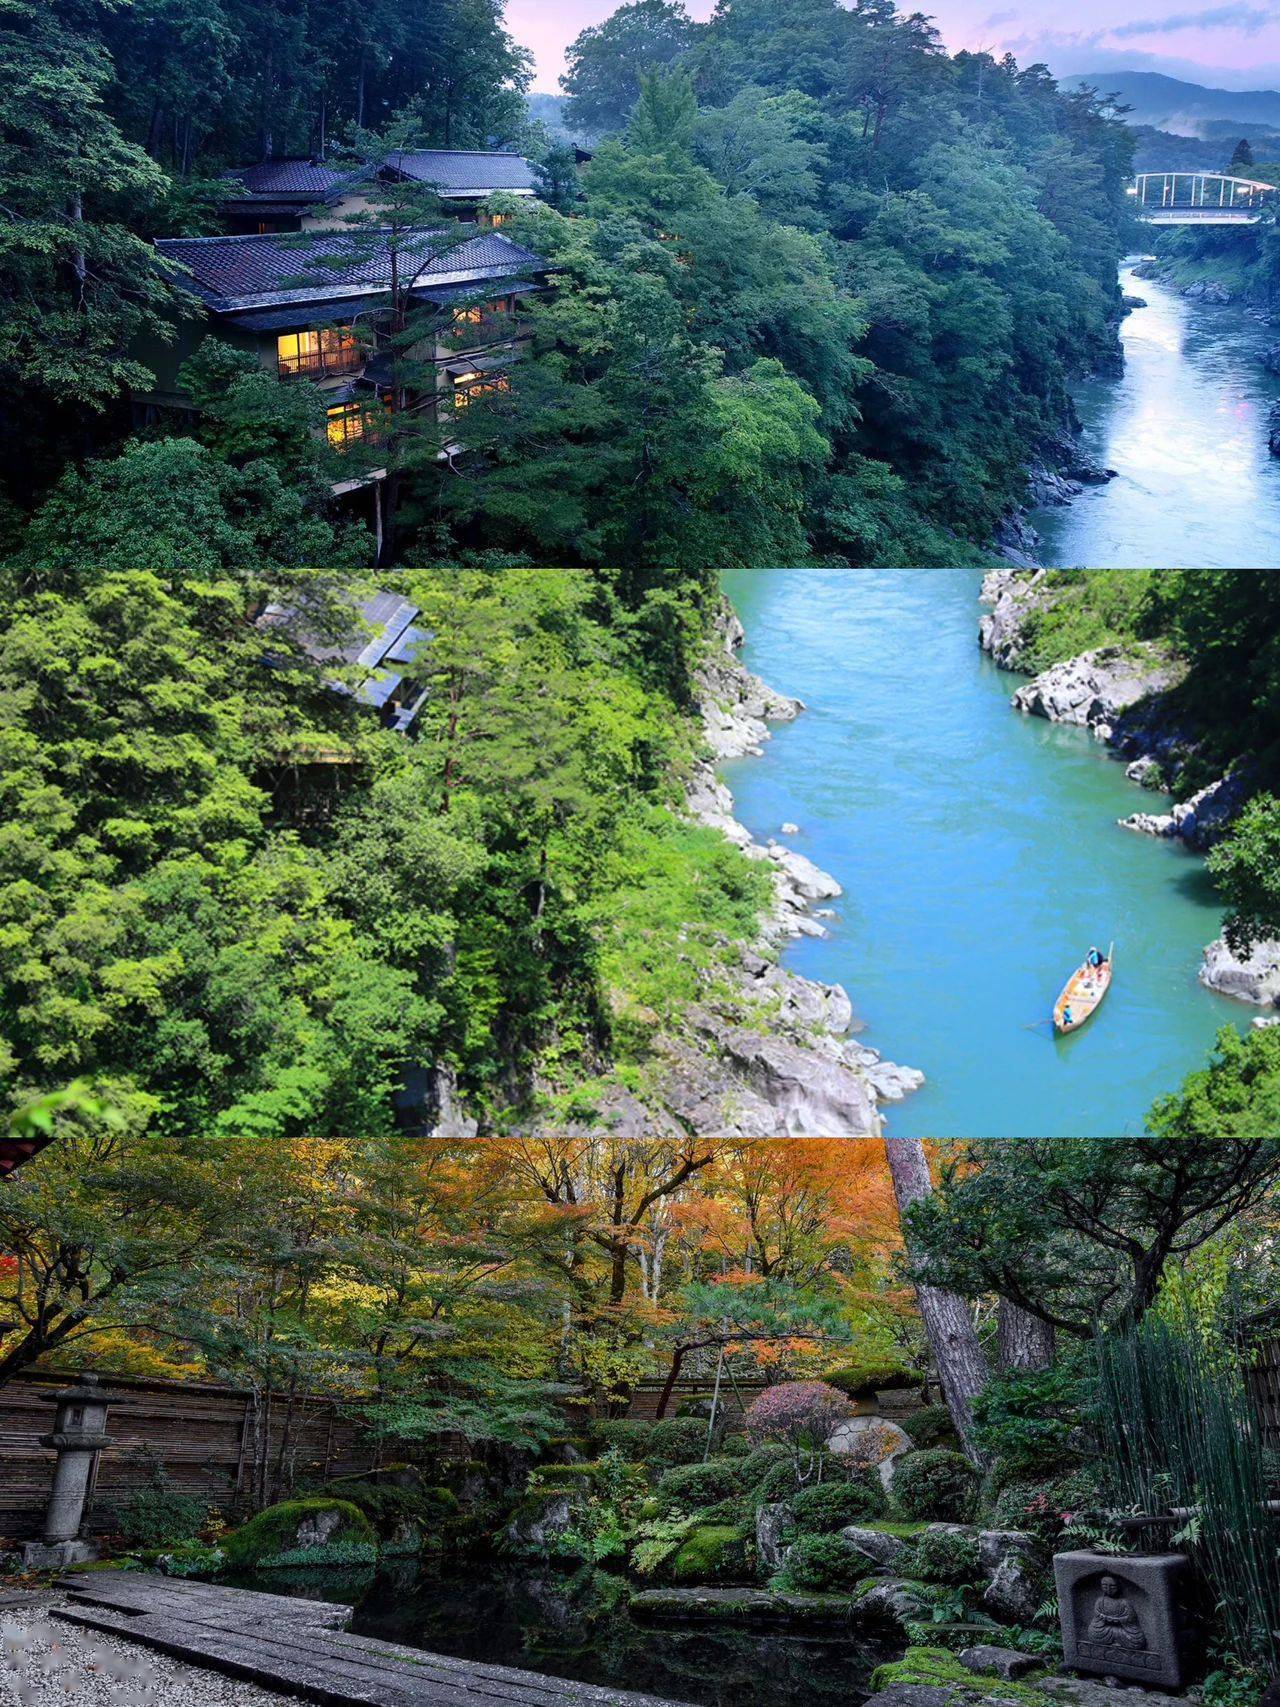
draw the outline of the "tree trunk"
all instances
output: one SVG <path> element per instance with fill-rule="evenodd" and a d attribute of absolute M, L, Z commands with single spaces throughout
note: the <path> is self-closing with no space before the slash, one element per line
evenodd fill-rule
<path fill-rule="evenodd" d="M 1048 1369 L 1053 1363 L 1056 1349 L 1054 1327 L 1001 1297 L 998 1310 L 998 1345 L 1001 1371 L 1034 1371 Z"/>
<path fill-rule="evenodd" d="M 973 1444 L 972 1401 L 988 1378 L 989 1370 L 967 1302 L 954 1293 L 917 1281 L 915 1292 L 948 1408 L 967 1455 L 977 1463 L 980 1457 Z M 904 1234 L 907 1243 L 906 1216 L 911 1206 L 928 1195 L 932 1189 L 927 1160 L 920 1140 L 885 1138 L 885 1145 Z"/>

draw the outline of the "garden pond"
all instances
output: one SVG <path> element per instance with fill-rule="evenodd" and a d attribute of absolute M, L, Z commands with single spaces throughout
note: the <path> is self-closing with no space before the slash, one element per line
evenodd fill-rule
<path fill-rule="evenodd" d="M 563 1571 L 544 1564 L 506 1563 L 489 1566 L 408 1562 L 381 1569 L 273 1570 L 227 1578 L 236 1586 L 353 1605 L 353 1633 L 442 1654 L 649 1694 L 700 1707 L 788 1707 L 827 1702 L 853 1707 L 871 1694 L 870 1676 L 879 1664 L 901 1656 L 902 1640 L 873 1640 L 849 1628 L 731 1628 L 707 1622 L 649 1623 L 631 1617 L 626 1584 L 619 1576 L 587 1567 Z"/>

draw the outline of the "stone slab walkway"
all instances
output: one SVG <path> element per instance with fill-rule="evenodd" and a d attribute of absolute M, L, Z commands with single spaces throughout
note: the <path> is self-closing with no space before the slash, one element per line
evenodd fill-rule
<path fill-rule="evenodd" d="M 684 1707 L 651 1696 L 438 1655 L 346 1633 L 350 1607 L 133 1573 L 107 1572 L 66 1576 L 59 1585 L 69 1600 L 53 1611 L 56 1619 L 133 1641 L 179 1660 L 328 1707 Z"/>

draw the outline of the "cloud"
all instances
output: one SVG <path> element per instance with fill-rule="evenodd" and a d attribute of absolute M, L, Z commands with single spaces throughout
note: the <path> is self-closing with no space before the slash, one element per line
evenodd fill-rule
<path fill-rule="evenodd" d="M 1277 20 L 1273 9 L 1238 3 L 1221 5 L 1194 12 L 1177 13 L 1148 20 L 1137 20 L 1112 27 L 1109 33 L 1119 40 L 1153 34 L 1166 34 L 1184 30 L 1228 29 L 1241 31 L 1246 34 L 1255 34 Z"/>
<path fill-rule="evenodd" d="M 1019 20 L 1020 15 L 1017 10 L 1002 10 L 990 14 L 980 21 L 978 28 L 983 30 Z"/>

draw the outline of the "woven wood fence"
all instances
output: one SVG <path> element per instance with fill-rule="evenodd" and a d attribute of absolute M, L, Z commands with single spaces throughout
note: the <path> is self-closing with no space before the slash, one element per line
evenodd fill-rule
<path fill-rule="evenodd" d="M 377 1468 L 381 1453 L 329 1398 L 299 1395 L 291 1405 L 278 1396 L 256 1407 L 252 1393 L 224 1386 L 106 1377 L 111 1392 L 119 1397 L 109 1411 L 107 1429 L 114 1443 L 100 1455 L 96 1496 L 86 1528 L 99 1534 L 111 1527 L 111 1507 L 153 1481 L 157 1466 L 173 1491 L 200 1495 L 233 1515 L 255 1502 L 265 1476 L 270 1497 L 293 1484 Z M 39 1442 L 52 1428 L 55 1410 L 49 1396 L 72 1383 L 72 1373 L 40 1373 L 19 1376 L 0 1389 L 0 1541 L 33 1539 L 41 1531 L 56 1455 Z"/>
<path fill-rule="evenodd" d="M 1280 1452 L 1280 1337 L 1264 1343 L 1259 1350 L 1250 1372 L 1250 1380 L 1256 1404 L 1262 1420 L 1265 1446 Z"/>

